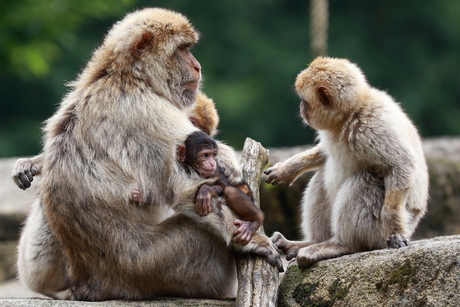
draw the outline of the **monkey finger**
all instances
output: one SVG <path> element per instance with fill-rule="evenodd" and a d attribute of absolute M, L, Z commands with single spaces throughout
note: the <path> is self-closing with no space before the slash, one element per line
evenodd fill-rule
<path fill-rule="evenodd" d="M 210 213 L 211 211 L 211 201 L 209 197 L 207 200 L 206 198 L 205 207 L 205 214 L 203 215 L 206 215 Z"/>
<path fill-rule="evenodd" d="M 238 244 L 245 245 L 250 241 L 246 239 L 245 238 L 245 233 L 243 232 L 241 233 L 237 234 L 239 235 L 233 237 L 232 241 Z"/>
<path fill-rule="evenodd" d="M 195 206 L 197 213 L 201 216 L 203 216 L 204 215 L 203 206 L 201 202 L 197 199 Z"/>
<path fill-rule="evenodd" d="M 270 177 L 265 181 L 268 183 L 272 185 L 277 185 L 278 183 L 278 181 L 274 178 L 272 176 L 268 176 Z"/>
<path fill-rule="evenodd" d="M 24 172 L 26 177 L 27 177 L 28 181 L 31 182 L 33 181 L 33 176 L 34 176 L 31 170 L 27 170 Z"/>
<path fill-rule="evenodd" d="M 388 241 L 387 239 L 387 244 L 388 248 L 398 248 L 408 246 L 408 240 L 406 239 L 404 235 L 398 234 L 392 234 L 394 235 L 390 235 Z"/>
<path fill-rule="evenodd" d="M 292 259 L 297 257 L 298 253 L 298 249 L 293 249 L 289 250 L 286 254 L 286 260 L 289 261 Z"/>
<path fill-rule="evenodd" d="M 24 173 L 20 173 L 14 177 L 14 180 L 17 186 L 23 190 L 24 190 L 30 187 L 31 185 L 31 183 L 28 178 Z"/>
<path fill-rule="evenodd" d="M 25 190 L 26 188 L 19 179 L 15 176 L 12 177 L 12 178 L 14 182 L 20 189 Z"/>

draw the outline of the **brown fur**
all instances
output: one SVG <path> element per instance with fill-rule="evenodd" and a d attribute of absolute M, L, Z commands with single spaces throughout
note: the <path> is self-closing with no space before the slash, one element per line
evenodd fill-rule
<path fill-rule="evenodd" d="M 217 127 L 219 123 L 219 117 L 216 109 L 213 100 L 207 97 L 204 93 L 200 91 L 197 95 L 195 105 L 189 116 L 192 122 L 197 127 L 201 130 L 205 132 L 209 135 L 213 137 L 218 133 Z"/>
<path fill-rule="evenodd" d="M 141 10 L 130 14 L 114 25 L 77 80 L 71 83 L 71 90 L 53 116 L 46 122 L 43 153 L 33 161 L 41 165 L 41 180 L 39 186 L 39 197 L 21 235 L 18 264 L 20 278 L 33 290 L 54 297 L 64 297 L 81 300 L 144 299 L 156 296 L 171 296 L 222 298 L 234 296 L 236 279 L 233 255 L 229 247 L 234 229 L 234 214 L 224 206 L 220 206 L 221 199 L 213 199 L 213 211 L 203 219 L 195 212 L 193 198 L 198 187 L 206 181 L 196 175 L 187 174 L 174 159 L 176 145 L 182 142 L 188 134 L 197 129 L 189 120 L 187 114 L 193 107 L 197 86 L 196 77 L 200 72 L 199 64 L 186 49 L 198 40 L 198 35 L 185 17 L 172 11 L 154 8 Z M 245 247 L 233 246 L 243 252 L 250 252 L 269 257 L 274 262 L 279 260 L 276 250 L 266 236 L 257 236 Z M 237 182 L 241 179 L 241 172 L 232 149 L 219 142 L 220 162 Z M 143 205 L 128 201 L 133 187 L 139 187 L 143 195 Z M 258 239 L 266 244 L 255 244 Z"/>
<path fill-rule="evenodd" d="M 320 57 L 313 61 L 310 66 L 298 75 L 295 83 L 297 92 L 301 99 L 300 112 L 306 123 L 317 130 L 319 143 L 316 147 L 273 166 L 266 171 L 269 176 L 267 182 L 275 184 L 284 182 L 289 186 L 305 171 L 317 169 L 304 194 L 302 208 L 302 223 L 303 241 L 288 241 L 278 232 L 272 238 L 273 242 L 291 258 L 296 256 L 299 267 L 307 267 L 320 260 L 357 252 L 381 248 L 406 246 L 420 219 L 425 212 L 428 194 L 428 174 L 420 138 L 416 129 L 397 103 L 388 95 L 370 86 L 359 68 L 348 60 Z"/>

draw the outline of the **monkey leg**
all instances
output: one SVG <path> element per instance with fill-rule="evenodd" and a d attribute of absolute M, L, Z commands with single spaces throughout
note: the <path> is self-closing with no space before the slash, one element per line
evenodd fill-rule
<path fill-rule="evenodd" d="M 243 253 L 248 253 L 258 255 L 265 258 L 271 266 L 278 268 L 278 272 L 284 272 L 283 264 L 280 256 L 274 243 L 266 236 L 255 233 L 252 237 L 248 244 L 242 245 L 232 243 L 234 250 L 239 251 Z"/>
<path fill-rule="evenodd" d="M 301 211 L 302 213 L 301 230 L 304 241 L 315 243 L 324 242 L 332 237 L 331 226 L 331 204 L 328 196 L 326 192 L 326 186 L 324 178 L 324 171 L 322 168 L 313 176 L 304 192 L 302 199 Z"/>
<path fill-rule="evenodd" d="M 338 191 L 331 209 L 331 223 L 333 236 L 329 240 L 300 249 L 297 256 L 297 260 L 299 267 L 307 267 L 321 260 L 333 258 L 348 254 L 370 250 L 384 248 L 386 247 L 386 242 L 385 233 L 380 218 L 380 212 L 382 208 L 384 197 L 384 190 L 383 179 L 374 176 L 367 172 L 361 172 L 355 174 L 347 179 Z"/>
<path fill-rule="evenodd" d="M 272 235 L 271 240 L 275 246 L 283 252 L 286 256 L 286 260 L 290 260 L 296 257 L 298 253 L 299 249 L 308 246 L 312 244 L 311 242 L 303 241 L 291 241 L 286 239 L 281 233 L 277 232 L 276 232 Z"/>
<path fill-rule="evenodd" d="M 258 255 L 265 258 L 272 266 L 277 267 L 280 272 L 284 271 L 281 258 L 276 247 L 267 236 L 255 233 L 247 244 L 243 245 L 234 243 L 233 240 L 234 233 L 237 228 L 234 223 L 237 216 L 226 204 L 223 198 L 212 200 L 212 209 L 210 214 L 202 217 L 198 215 L 194 209 L 192 210 L 190 205 L 182 206 L 178 208 L 182 214 L 186 215 L 193 219 L 199 225 L 206 228 L 211 232 L 220 236 L 234 251 Z"/>
<path fill-rule="evenodd" d="M 69 264 L 75 274 L 79 274 L 89 272 L 90 276 L 70 274 L 75 278 L 71 298 L 77 300 L 97 301 L 118 299 L 131 300 L 148 299 L 160 296 L 168 296 L 221 299 L 235 297 L 237 281 L 236 276 L 236 270 L 233 253 L 224 240 L 217 234 L 197 219 L 179 212 L 156 225 L 140 230 L 138 234 L 122 234 L 129 239 L 114 240 L 107 250 L 111 256 L 103 259 L 96 259 L 91 263 L 84 262 L 88 254 L 80 249 L 77 261 Z M 111 250 L 112 245 L 120 248 Z M 195 215 L 204 220 L 198 215 L 195 211 Z M 148 230 L 148 234 L 142 232 Z"/>
<path fill-rule="evenodd" d="M 18 261 L 17 266 L 20 280 L 32 290 L 53 298 L 62 298 L 67 295 L 64 293 L 58 293 L 70 287 L 67 277 L 64 260 L 64 256 L 61 251 L 61 248 L 56 238 L 51 232 L 49 226 L 44 217 L 42 206 L 39 199 L 32 204 L 32 210 L 28 218 L 22 231 L 18 247 Z"/>
<path fill-rule="evenodd" d="M 271 239 L 274 244 L 286 255 L 286 259 L 289 260 L 297 256 L 299 249 L 327 240 L 332 237 L 330 225 L 330 204 L 325 190 L 324 179 L 324 172 L 321 168 L 311 179 L 303 195 L 301 208 L 302 212 L 302 218 L 301 229 L 303 237 L 303 241 L 288 241 L 281 233 L 275 232 Z"/>

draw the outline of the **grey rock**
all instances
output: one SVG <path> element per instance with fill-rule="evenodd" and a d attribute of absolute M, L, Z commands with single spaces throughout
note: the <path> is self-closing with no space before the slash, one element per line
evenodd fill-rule
<path fill-rule="evenodd" d="M 417 241 L 407 247 L 398 249 L 387 249 L 348 255 L 333 259 L 321 261 L 310 268 L 302 270 L 293 261 L 289 266 L 279 287 L 279 306 L 305 306 L 340 307 L 379 306 L 460 306 L 460 236 L 456 235 Z"/>

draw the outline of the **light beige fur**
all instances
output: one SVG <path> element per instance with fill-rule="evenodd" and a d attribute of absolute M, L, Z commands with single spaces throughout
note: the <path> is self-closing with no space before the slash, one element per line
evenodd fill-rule
<path fill-rule="evenodd" d="M 265 172 L 269 175 L 267 182 L 275 184 L 285 182 L 289 187 L 304 171 L 317 170 L 304 193 L 302 204 L 302 225 L 303 241 L 288 241 L 279 233 L 275 233 L 271 240 L 291 258 L 296 256 L 299 267 L 307 267 L 320 260 L 357 252 L 381 248 L 406 246 L 426 208 L 428 195 L 428 173 L 420 138 L 416 129 L 399 105 L 389 95 L 370 86 L 358 66 L 345 59 L 321 57 L 314 60 L 296 79 L 296 90 L 302 101 L 300 105 L 301 114 L 306 123 L 318 132 L 318 145 L 270 168 Z"/>
<path fill-rule="evenodd" d="M 82 300 L 146 299 L 158 296 L 172 296 L 218 298 L 233 297 L 236 290 L 236 276 L 233 251 L 251 252 L 266 257 L 275 265 L 280 261 L 276 249 L 266 236 L 258 236 L 246 246 L 234 246 L 231 242 L 236 216 L 217 199 L 213 200 L 213 210 L 207 217 L 201 217 L 195 212 L 194 197 L 196 190 L 205 181 L 197 175 L 187 174 L 175 159 L 176 145 L 183 142 L 188 134 L 197 129 L 188 118 L 189 111 L 193 108 L 200 75 L 200 65 L 187 49 L 198 40 L 198 35 L 184 15 L 164 9 L 152 8 L 133 12 L 115 24 L 76 81 L 70 83 L 71 89 L 54 115 L 46 121 L 43 153 L 32 159 L 19 161 L 12 173 L 16 182 L 31 181 L 34 174 L 40 174 L 39 195 L 21 235 L 18 251 L 19 278 L 33 290 L 52 297 Z M 231 148 L 219 142 L 220 161 L 236 181 L 241 180 L 241 171 Z M 135 186 L 143 193 L 143 205 L 130 201 L 130 193 Z"/>

